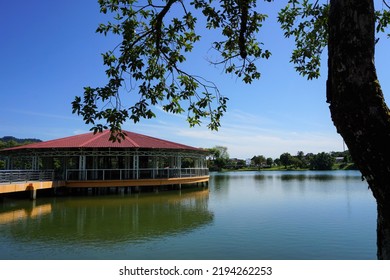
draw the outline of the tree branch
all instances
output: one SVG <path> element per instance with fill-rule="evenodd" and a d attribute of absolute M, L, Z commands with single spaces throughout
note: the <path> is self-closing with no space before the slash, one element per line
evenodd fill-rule
<path fill-rule="evenodd" d="M 162 23 L 164 18 L 168 12 L 171 7 L 177 0 L 169 0 L 166 5 L 160 12 L 156 17 L 154 25 L 154 27 L 156 34 L 156 46 L 157 52 L 161 47 L 162 27 Z"/>
<path fill-rule="evenodd" d="M 240 55 L 243 60 L 247 57 L 246 42 L 246 35 L 248 16 L 249 4 L 249 0 L 243 0 L 240 5 L 241 11 L 241 17 L 239 37 L 239 45 Z"/>

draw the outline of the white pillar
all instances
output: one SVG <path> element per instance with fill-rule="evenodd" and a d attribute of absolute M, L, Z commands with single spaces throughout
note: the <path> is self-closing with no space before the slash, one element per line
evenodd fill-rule
<path fill-rule="evenodd" d="M 11 158 L 10 157 L 6 157 L 5 163 L 6 167 L 5 165 L 6 170 L 10 170 L 11 168 Z"/>
<path fill-rule="evenodd" d="M 125 156 L 124 161 L 124 165 L 126 177 L 125 179 L 132 179 L 132 177 L 130 177 L 130 171 L 129 171 L 131 168 L 133 158 L 132 160 L 131 155 L 132 154 L 126 153 Z"/>
<path fill-rule="evenodd" d="M 136 151 L 135 155 L 134 153 L 133 162 L 133 169 L 135 173 L 135 179 L 139 179 L 139 158 L 138 151 Z"/>
<path fill-rule="evenodd" d="M 177 161 L 178 175 L 180 179 L 181 177 L 181 169 L 182 165 L 181 161 L 181 157 L 179 154 L 177 157 Z"/>
<path fill-rule="evenodd" d="M 33 156 L 32 159 L 32 165 L 31 169 L 34 170 L 38 170 L 38 158 L 37 156 Z"/>
<path fill-rule="evenodd" d="M 79 158 L 79 171 L 80 171 L 79 175 L 79 179 L 81 180 L 85 180 L 87 179 L 86 176 L 85 172 L 86 168 L 86 156 L 84 155 L 80 155 Z"/>
<path fill-rule="evenodd" d="M 153 165 L 152 178 L 155 179 L 158 174 L 159 160 L 160 159 L 156 156 L 152 156 Z"/>

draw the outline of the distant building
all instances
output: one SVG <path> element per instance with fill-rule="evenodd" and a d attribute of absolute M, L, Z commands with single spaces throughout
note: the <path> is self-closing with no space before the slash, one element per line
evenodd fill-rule
<path fill-rule="evenodd" d="M 343 157 L 335 157 L 335 162 L 338 163 L 343 163 L 345 160 L 345 158 Z"/>

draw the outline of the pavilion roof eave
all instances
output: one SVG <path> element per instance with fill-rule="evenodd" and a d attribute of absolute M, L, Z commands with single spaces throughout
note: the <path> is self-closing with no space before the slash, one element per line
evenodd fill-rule
<path fill-rule="evenodd" d="M 19 153 L 15 151 L 33 152 L 38 151 L 56 150 L 59 151 L 70 150 L 74 151 L 75 150 L 83 151 L 91 149 L 106 150 L 106 149 L 135 150 L 159 150 L 182 151 L 190 151 L 200 153 L 205 153 L 205 150 L 177 143 L 156 138 L 131 132 L 125 131 L 126 135 L 125 139 L 120 142 L 112 142 L 109 138 L 109 130 L 97 134 L 89 133 L 73 136 L 58 139 L 42 142 L 34 143 L 22 146 L 14 147 L 1 150 L 0 154 Z"/>
<path fill-rule="evenodd" d="M 208 151 L 200 149 L 195 150 L 173 149 L 168 149 L 136 148 L 127 148 L 123 149 L 113 148 L 63 148 L 28 149 L 22 149 L 6 151 L 0 154 L 0 155 L 7 156 L 25 157 L 34 156 L 50 157 L 73 156 L 78 156 L 82 155 L 91 156 L 122 156 L 126 155 L 153 156 L 178 156 L 176 155 L 195 157 L 206 156 Z"/>

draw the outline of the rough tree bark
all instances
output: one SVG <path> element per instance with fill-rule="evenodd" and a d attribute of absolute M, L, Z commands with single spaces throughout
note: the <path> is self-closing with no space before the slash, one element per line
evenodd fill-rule
<path fill-rule="evenodd" d="M 368 184 L 377 202 L 377 242 L 378 248 L 377 255 L 378 259 L 390 259 L 390 112 L 385 103 L 383 95 L 377 76 L 374 62 L 375 42 L 375 21 L 373 0 L 330 0 L 329 27 L 327 99 L 330 108 L 332 119 L 338 131 L 344 139 L 354 160 Z"/>

